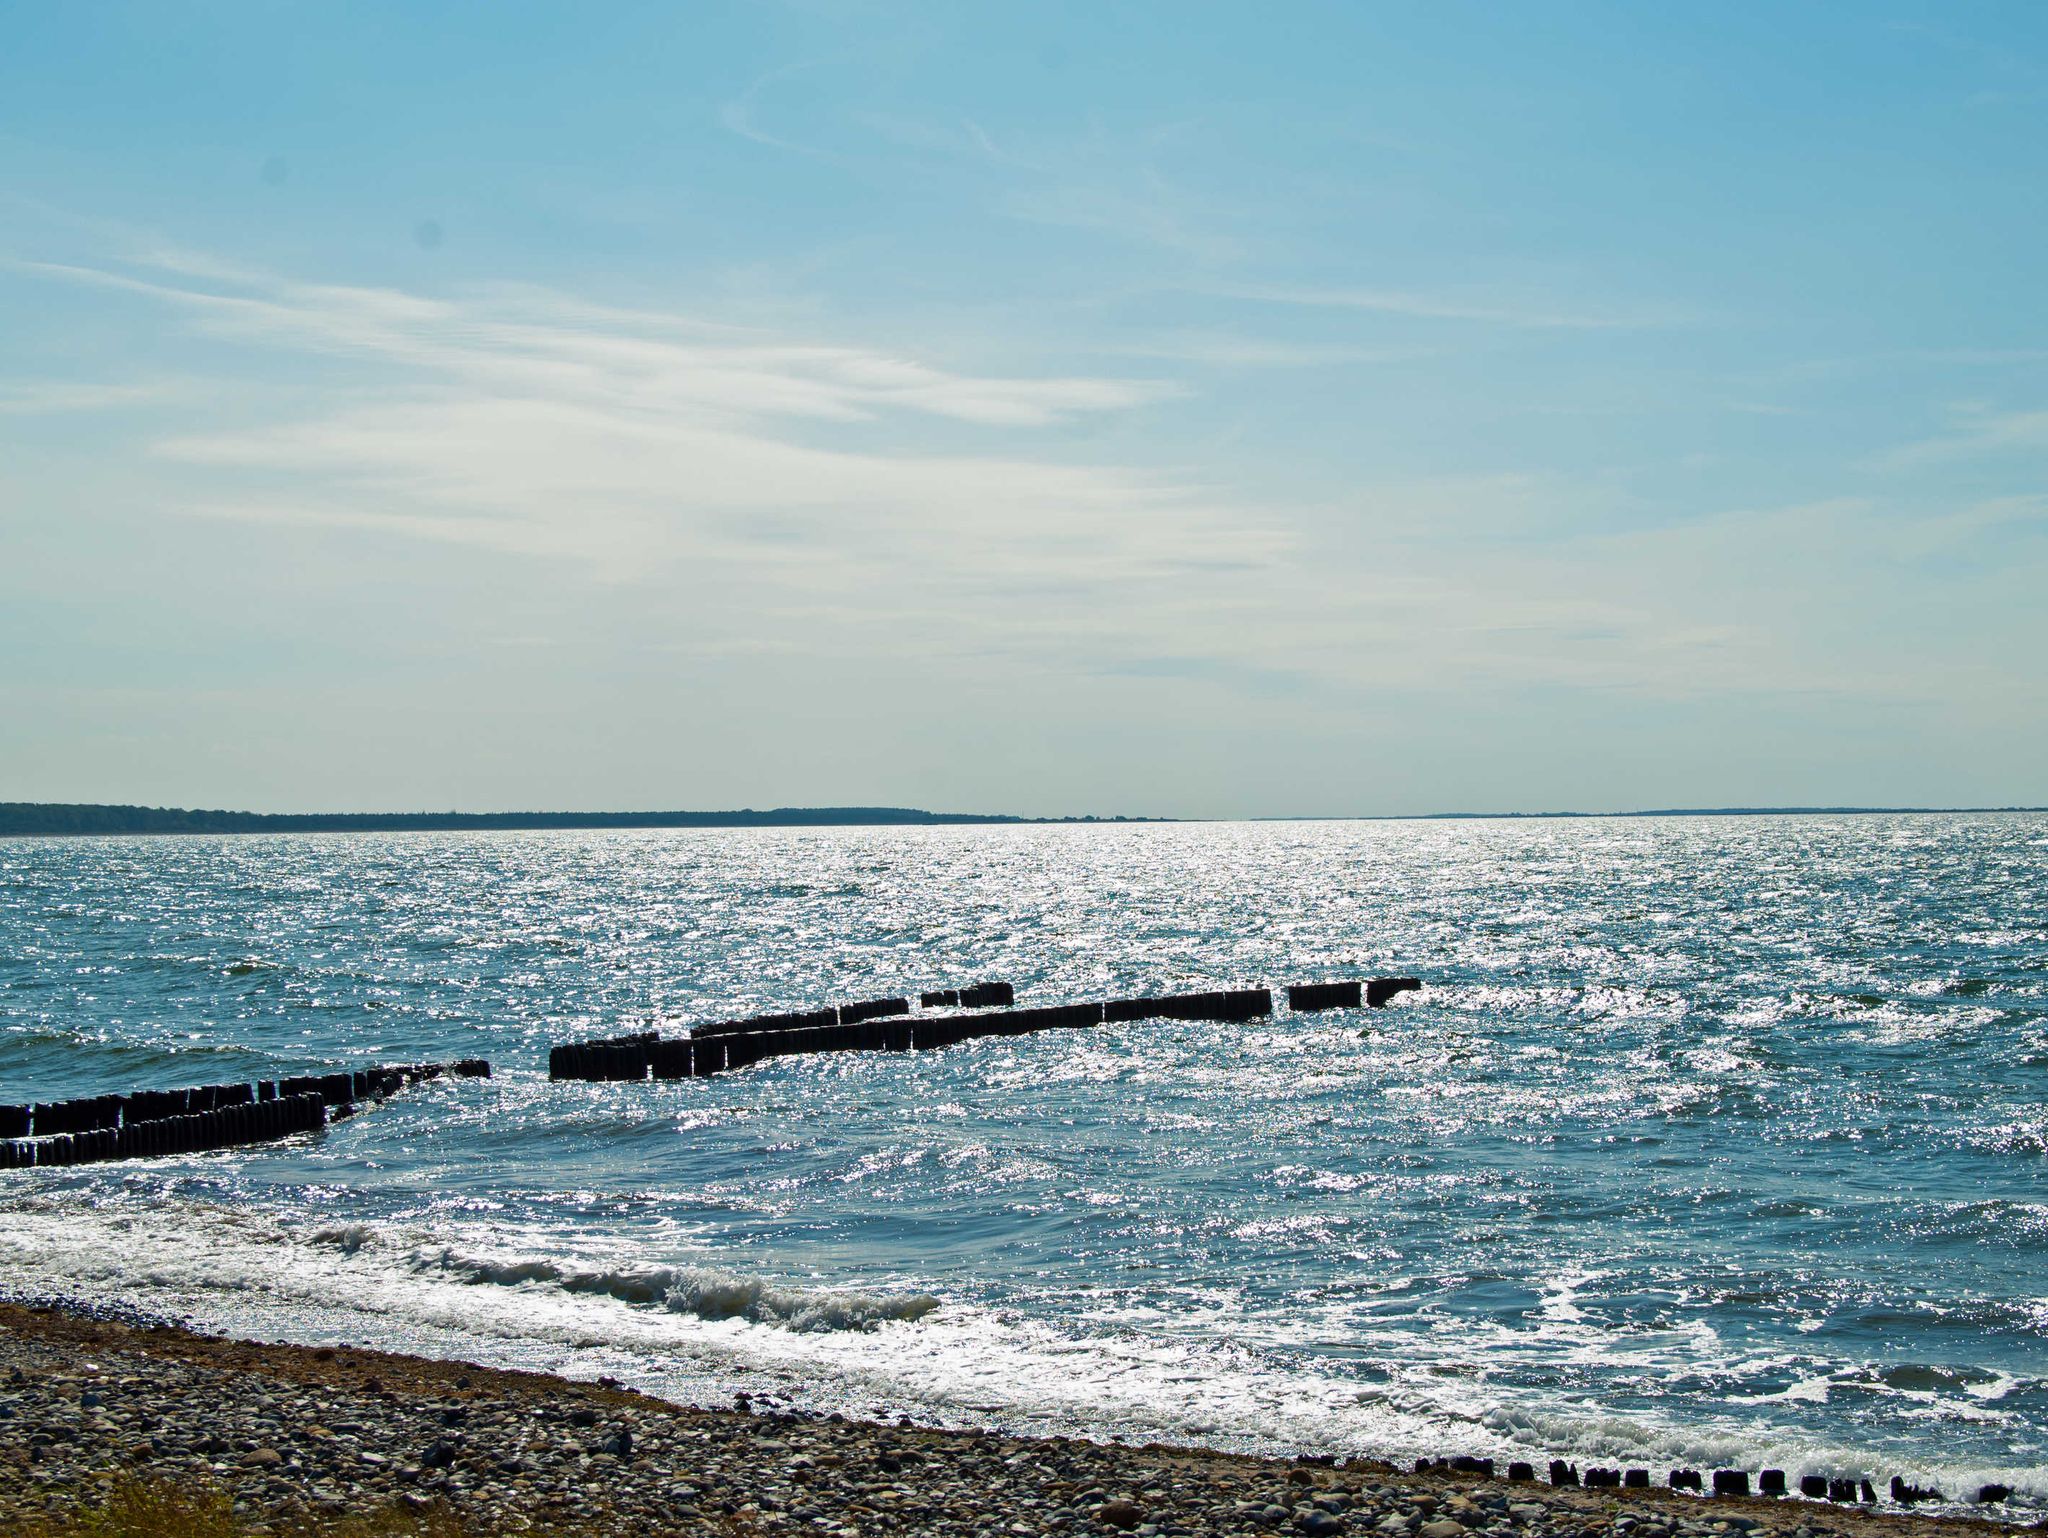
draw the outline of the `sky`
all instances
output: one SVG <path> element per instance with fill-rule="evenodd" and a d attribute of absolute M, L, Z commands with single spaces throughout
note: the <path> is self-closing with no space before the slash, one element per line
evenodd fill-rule
<path fill-rule="evenodd" d="M 295 810 L 649 809 L 884 804 L 951 810 L 1220 817 L 1744 805 L 2048 803 L 2048 8 L 2035 4 L 867 4 L 0 4 L 0 798 Z"/>

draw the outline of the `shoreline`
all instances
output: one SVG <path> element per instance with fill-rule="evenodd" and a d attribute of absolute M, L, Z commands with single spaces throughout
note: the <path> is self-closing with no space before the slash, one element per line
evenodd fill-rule
<path fill-rule="evenodd" d="M 93 804 L 0 802 L 0 839 L 44 840 L 454 832 L 845 830 L 886 830 L 910 828 L 1189 826 L 1216 823 L 1274 824 L 1333 822 L 1611 821 L 1708 818 L 2048 815 L 2048 805 L 1926 806 L 1718 806 L 1591 810 L 1299 813 L 1212 817 L 1112 814 L 1043 816 L 997 813 L 941 813 L 905 808 L 782 808 L 764 812 L 516 813 L 267 813 Z"/>
<path fill-rule="evenodd" d="M 355 1347 L 308 1347 L 226 1339 L 122 1309 L 38 1300 L 0 1302 L 0 1527 L 73 1518 L 125 1481 L 230 1496 L 246 1530 L 319 1531 L 374 1517 L 446 1531 L 638 1534 L 823 1532 L 838 1535 L 1092 1534 L 1371 1535 L 1380 1538 L 1903 1538 L 2012 1533 L 2017 1521 L 1866 1509 L 1805 1500 L 1560 1487 L 1437 1470 L 1411 1473 L 1373 1462 L 1270 1458 L 1205 1449 L 949 1430 L 793 1413 L 687 1407 L 600 1378 L 597 1383 Z"/>

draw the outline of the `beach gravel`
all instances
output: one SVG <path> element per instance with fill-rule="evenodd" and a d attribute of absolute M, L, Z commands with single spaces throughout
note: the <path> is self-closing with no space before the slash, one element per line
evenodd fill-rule
<path fill-rule="evenodd" d="M 74 1510 L 125 1479 L 224 1491 L 251 1526 L 295 1526 L 388 1511 L 445 1512 L 476 1532 L 511 1533 L 890 1535 L 1111 1534 L 1430 1538 L 1822 1538 L 2012 1530 L 1977 1521 L 1865 1512 L 1804 1502 L 1555 1488 L 1446 1473 L 1409 1474 L 1378 1464 L 1325 1465 L 1206 1451 L 880 1425 L 842 1419 L 679 1407 L 623 1388 L 363 1350 L 280 1346 L 225 1340 L 160 1323 L 0 1302 L 0 1532 L 25 1519 Z"/>

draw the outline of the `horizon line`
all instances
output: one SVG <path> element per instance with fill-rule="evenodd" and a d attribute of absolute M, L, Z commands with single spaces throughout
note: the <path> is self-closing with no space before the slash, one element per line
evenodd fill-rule
<path fill-rule="evenodd" d="M 747 808 L 720 811 L 268 812 L 147 806 L 123 803 L 0 802 L 0 837 L 50 837 L 317 832 L 548 831 L 675 828 L 1104 825 L 1229 822 L 1352 821 L 1608 820 L 1682 817 L 2041 814 L 2048 806 L 1867 806 L 1845 805 L 1676 807 L 1620 810 L 1466 811 L 1260 815 L 1237 818 L 1110 814 L 1035 816 L 1006 813 L 938 812 L 906 807 L 850 806 Z"/>

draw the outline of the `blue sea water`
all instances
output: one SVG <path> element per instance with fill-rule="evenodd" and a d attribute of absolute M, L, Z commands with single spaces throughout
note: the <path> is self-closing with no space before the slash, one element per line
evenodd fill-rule
<path fill-rule="evenodd" d="M 2048 1498 L 2048 817 L 1949 815 L 0 841 L 0 1101 L 234 1080 L 381 1061 L 489 1057 L 497 1077 L 423 1085 L 310 1139 L 242 1152 L 0 1176 L 0 1286 L 119 1298 L 262 1338 L 375 1344 L 630 1381 L 661 1394 L 1148 1440 L 1408 1458 L 1449 1453 L 1876 1475 L 1964 1490 L 1993 1479 Z M 574 1038 L 1000 977 L 1028 1003 L 1390 972 L 1427 980 L 1394 1006 L 1230 1025 L 1154 1022 L 977 1042 L 944 1051 L 781 1059 L 701 1082 L 551 1085 L 545 1048 Z"/>

